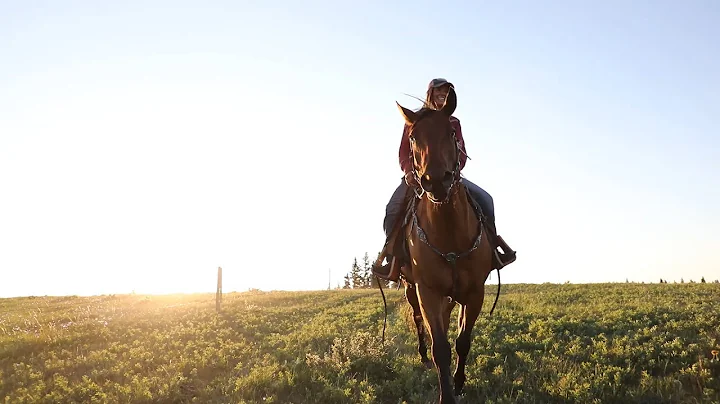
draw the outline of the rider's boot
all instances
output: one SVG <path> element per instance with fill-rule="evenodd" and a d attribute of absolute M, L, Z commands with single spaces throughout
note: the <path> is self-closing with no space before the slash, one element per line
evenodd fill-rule
<path fill-rule="evenodd" d="M 372 273 L 382 279 L 390 281 L 397 282 L 399 278 L 401 268 L 403 264 L 399 258 L 388 255 L 386 258 L 390 261 L 388 263 L 377 267 L 373 265 L 372 268 Z"/>
<path fill-rule="evenodd" d="M 494 218 L 487 217 L 488 230 L 494 240 L 493 245 L 493 265 L 494 269 L 500 269 L 512 263 L 516 260 L 516 252 L 506 243 L 502 237 L 497 234 Z M 498 251 L 498 246 L 502 251 Z"/>

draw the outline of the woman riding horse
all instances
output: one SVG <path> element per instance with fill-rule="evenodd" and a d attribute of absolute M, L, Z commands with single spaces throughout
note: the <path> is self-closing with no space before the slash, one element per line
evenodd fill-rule
<path fill-rule="evenodd" d="M 399 162 L 404 175 L 386 207 L 386 214 L 383 224 L 386 237 L 388 237 L 393 229 L 400 214 L 404 211 L 408 187 L 418 188 L 419 184 L 413 172 L 413 163 L 409 140 L 409 127 L 406 123 L 403 129 L 399 151 Z M 498 251 L 494 261 L 494 267 L 499 269 L 515 261 L 516 257 L 515 253 L 496 232 L 495 225 L 494 203 L 490 194 L 463 176 L 462 181 L 474 200 L 479 204 L 482 212 L 486 217 L 494 240 L 495 248 L 500 247 L 502 252 Z M 426 94 L 425 107 L 437 110 L 443 107 L 450 87 L 454 88 L 453 84 L 442 78 L 435 78 L 429 84 Z M 397 281 L 402 267 L 406 265 L 401 257 L 388 254 L 387 259 L 388 263 L 379 267 L 373 267 L 373 273 L 379 277 L 388 280 Z M 450 121 L 462 153 L 461 153 L 459 169 L 464 168 L 467 157 L 459 119 L 454 116 L 450 116 Z"/>

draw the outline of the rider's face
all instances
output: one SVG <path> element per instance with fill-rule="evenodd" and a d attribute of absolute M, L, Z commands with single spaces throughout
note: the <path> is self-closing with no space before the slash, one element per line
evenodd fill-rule
<path fill-rule="evenodd" d="M 449 91 L 449 85 L 444 85 L 433 89 L 432 94 L 432 100 L 435 105 L 435 109 L 440 109 L 444 105 L 447 95 Z"/>

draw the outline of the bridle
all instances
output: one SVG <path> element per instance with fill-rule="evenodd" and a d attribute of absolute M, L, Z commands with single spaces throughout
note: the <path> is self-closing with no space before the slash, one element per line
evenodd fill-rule
<path fill-rule="evenodd" d="M 456 189 L 456 185 L 460 180 L 460 161 L 461 153 L 464 153 L 456 135 L 456 131 L 452 128 L 452 139 L 455 145 L 455 151 L 456 159 L 454 168 L 452 172 L 453 179 L 444 199 L 440 200 L 435 199 L 427 195 L 429 201 L 435 204 L 443 204 L 449 201 L 450 198 Z M 410 151 L 410 158 L 413 163 L 413 168 L 412 172 L 415 180 L 418 185 L 412 189 L 419 200 L 426 192 L 422 185 L 421 179 L 418 173 L 418 168 L 415 162 L 416 162 L 413 145 L 416 140 L 412 134 L 412 126 L 409 133 Z"/>

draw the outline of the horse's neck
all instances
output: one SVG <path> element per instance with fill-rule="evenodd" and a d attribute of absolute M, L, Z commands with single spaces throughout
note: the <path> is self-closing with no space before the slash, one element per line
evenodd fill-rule
<path fill-rule="evenodd" d="M 477 227 L 475 224 L 472 208 L 467 198 L 465 188 L 463 187 L 455 191 L 448 202 L 441 204 L 434 204 L 425 198 L 418 207 L 419 221 L 426 232 L 447 235 L 451 235 L 459 241 L 465 242 L 467 238 L 472 238 Z"/>

